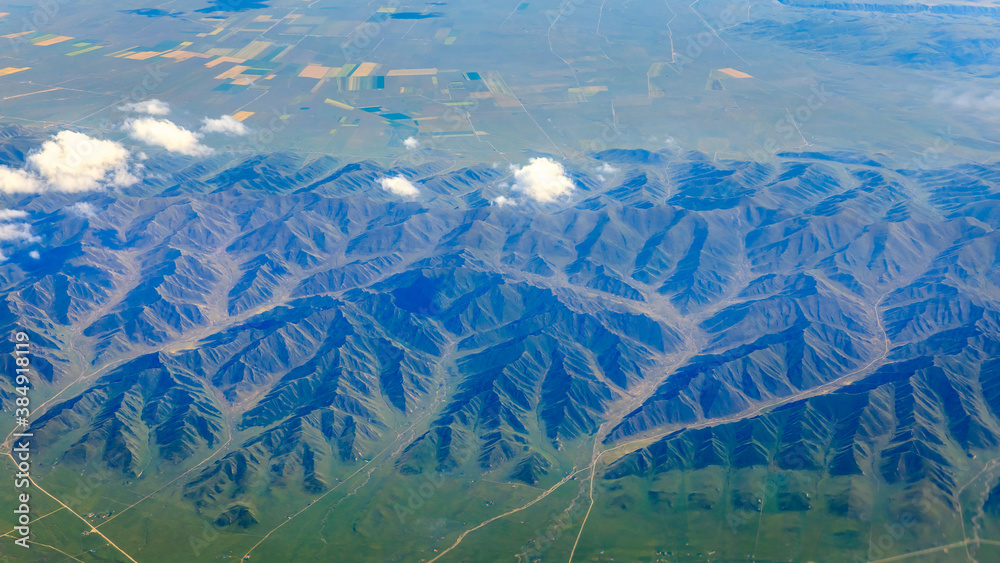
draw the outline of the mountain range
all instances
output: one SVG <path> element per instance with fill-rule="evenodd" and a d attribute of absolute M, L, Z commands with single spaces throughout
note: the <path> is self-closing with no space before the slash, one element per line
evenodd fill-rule
<path fill-rule="evenodd" d="M 359 560 L 408 560 L 495 554 L 495 560 L 603 557 L 738 560 L 875 560 L 927 548 L 943 561 L 998 557 L 997 546 L 981 541 L 999 530 L 1000 366 L 1000 169 L 994 164 L 904 168 L 883 157 L 841 151 L 782 153 L 769 162 L 714 160 L 704 153 L 614 149 L 593 153 L 588 163 L 566 164 L 574 192 L 558 202 L 497 203 L 511 179 L 506 167 L 487 164 L 455 168 L 445 161 L 393 167 L 284 153 L 191 159 L 152 157 L 144 184 L 110 192 L 5 196 L 7 207 L 26 211 L 35 240 L 10 251 L 0 270 L 3 326 L 30 330 L 40 376 L 35 393 L 49 401 L 32 424 L 44 461 L 39 478 L 100 468 L 115 511 L 126 489 L 153 491 L 131 516 L 158 511 L 211 521 L 225 539 L 200 553 L 257 548 L 241 534 L 308 533 L 320 538 L 296 544 L 293 554 L 318 561 L 349 547 Z M 408 492 L 430 477 L 448 491 L 396 521 Z M 31 146 L 26 129 L 7 128 L 0 163 L 17 167 Z M 133 556 L 191 537 L 186 523 L 153 539 L 129 533 Z M 420 188 L 420 196 L 405 199 L 379 188 L 386 176 L 404 176 Z M 480 521 L 461 503 L 476 503 L 484 522 L 509 510 L 514 514 L 466 536 Z M 4 380 L 2 404 L 13 409 L 12 381 Z M 261 544 L 265 561 L 285 548 Z M 129 516 L 100 529 L 138 525 Z M 533 530 L 516 531 L 522 517 Z"/>

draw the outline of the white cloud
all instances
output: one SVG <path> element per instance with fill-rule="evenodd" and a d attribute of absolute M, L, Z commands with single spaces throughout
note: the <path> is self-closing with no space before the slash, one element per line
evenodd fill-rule
<path fill-rule="evenodd" d="M 59 132 L 28 156 L 25 169 L 16 169 L 0 166 L 0 192 L 15 193 L 36 193 L 48 190 L 68 192 L 78 192 L 99 189 L 104 184 L 123 186 L 134 184 L 139 179 L 131 172 L 130 152 L 121 145 L 112 141 L 96 139 L 81 133 L 65 130 Z"/>
<path fill-rule="evenodd" d="M 619 169 L 607 163 L 602 163 L 602 166 L 597 167 L 596 171 L 603 174 L 613 174 L 618 173 Z"/>
<path fill-rule="evenodd" d="M 380 182 L 382 189 L 399 196 L 412 197 L 419 195 L 419 190 L 412 182 L 401 176 L 389 178 L 381 178 Z"/>
<path fill-rule="evenodd" d="M 28 213 L 22 210 L 10 209 L 0 209 L 0 222 L 5 222 L 10 221 L 14 219 L 21 219 L 27 217 Z"/>
<path fill-rule="evenodd" d="M 39 176 L 49 187 L 58 191 L 71 192 L 87 191 L 97 189 L 104 183 L 119 186 L 127 186 L 135 183 L 139 180 L 130 170 L 130 152 L 118 143 L 113 141 L 96 139 L 84 134 L 72 131 L 64 130 L 56 134 L 50 141 L 46 141 L 39 150 L 29 155 L 27 162 L 28 168 Z"/>
<path fill-rule="evenodd" d="M 12 241 L 37 242 L 41 240 L 39 237 L 32 235 L 30 225 L 26 223 L 5 223 L 0 225 L 0 241 Z"/>
<path fill-rule="evenodd" d="M 125 104 L 119 107 L 118 110 L 160 116 L 166 115 L 170 113 L 170 109 L 167 103 L 157 99 L 151 99 L 143 101 Z"/>
<path fill-rule="evenodd" d="M 407 138 L 403 141 L 404 146 L 409 150 L 413 150 L 419 147 L 420 143 L 417 139 L 411 136 Z"/>
<path fill-rule="evenodd" d="M 32 193 L 41 191 L 41 184 L 37 177 L 22 170 L 14 169 L 4 166 L 0 166 L 0 192 L 11 193 Z"/>
<path fill-rule="evenodd" d="M 219 118 L 215 119 L 207 117 L 203 118 L 201 130 L 204 133 L 219 133 L 232 136 L 241 136 L 249 134 L 250 130 L 240 121 L 229 115 L 224 115 Z"/>
<path fill-rule="evenodd" d="M 517 202 L 515 199 L 504 196 L 499 196 L 491 200 L 493 204 L 501 207 L 506 206 L 516 206 Z"/>
<path fill-rule="evenodd" d="M 66 208 L 68 212 L 83 218 L 91 218 L 96 216 L 96 209 L 92 204 L 85 202 L 78 202 Z"/>
<path fill-rule="evenodd" d="M 9 222 L 18 219 L 23 219 L 29 215 L 25 212 L 20 210 L 10 209 L 0 209 L 0 242 L 18 242 L 35 243 L 40 241 L 41 239 L 31 233 L 31 224 L 24 222 Z M 4 253 L 0 252 L 0 262 L 6 261 L 8 257 Z"/>
<path fill-rule="evenodd" d="M 169 120 L 160 120 L 153 118 L 140 118 L 127 121 L 124 128 L 132 138 L 151 145 L 162 147 L 169 151 L 190 156 L 204 156 L 214 152 L 210 148 L 199 143 L 200 135 L 177 125 Z"/>
<path fill-rule="evenodd" d="M 37 250 L 33 250 L 29 252 L 29 256 L 34 259 L 36 259 L 36 260 L 40 258 L 40 254 Z"/>
<path fill-rule="evenodd" d="M 946 89 L 934 91 L 934 102 L 949 105 L 956 109 L 969 110 L 973 110 L 982 112 L 993 113 L 1000 111 L 1000 90 L 989 91 L 977 90 L 979 91 L 970 90 L 962 92 L 957 92 L 953 90 Z"/>
<path fill-rule="evenodd" d="M 547 157 L 531 158 L 528 165 L 521 167 L 514 165 L 510 167 L 515 179 L 513 190 L 522 192 L 528 197 L 539 202 L 550 202 L 570 194 L 574 190 L 573 182 L 566 174 L 563 165 Z"/>

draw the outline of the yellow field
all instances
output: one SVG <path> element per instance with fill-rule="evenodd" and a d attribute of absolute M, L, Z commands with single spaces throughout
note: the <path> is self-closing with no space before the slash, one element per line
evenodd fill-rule
<path fill-rule="evenodd" d="M 730 68 L 726 68 L 722 69 L 718 69 L 718 71 L 735 78 L 752 78 L 752 76 L 746 73 Z"/>
<path fill-rule="evenodd" d="M 234 63 L 238 64 L 246 62 L 246 60 L 238 58 L 226 56 L 221 56 L 205 64 L 205 66 L 210 68 L 218 65 L 224 63 Z"/>
<path fill-rule="evenodd" d="M 178 50 L 162 54 L 162 57 L 174 59 L 175 61 L 179 62 L 187 60 L 191 58 L 211 58 L 210 54 L 199 53 L 191 51 Z"/>
<path fill-rule="evenodd" d="M 377 63 L 371 62 L 362 62 L 350 77 L 365 77 L 370 75 L 375 69 L 378 66 Z"/>
<path fill-rule="evenodd" d="M 220 74 L 215 77 L 217 79 L 229 79 L 234 78 L 241 74 L 244 70 L 248 70 L 250 67 L 246 66 L 236 65 L 226 71 Z"/>
<path fill-rule="evenodd" d="M 328 98 L 325 99 L 325 103 L 329 104 L 342 109 L 349 110 L 354 110 L 354 107 L 344 103 Z"/>
<path fill-rule="evenodd" d="M 50 39 L 39 42 L 34 45 L 41 46 L 48 46 L 52 45 L 73 39 L 73 37 L 67 36 L 58 36 Z"/>
<path fill-rule="evenodd" d="M 319 65 L 309 65 L 300 72 L 298 76 L 307 78 L 320 79 L 324 78 L 331 69 L 332 68 Z"/>
<path fill-rule="evenodd" d="M 155 51 L 141 51 L 124 57 L 124 58 L 134 60 L 146 60 L 155 56 L 163 54 L 163 52 Z"/>
<path fill-rule="evenodd" d="M 391 70 L 386 73 L 386 76 L 412 76 L 437 75 L 437 68 L 425 68 L 423 69 L 399 69 Z"/>

